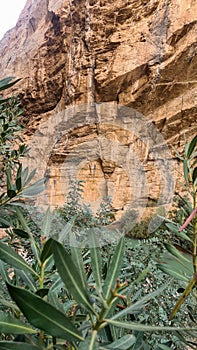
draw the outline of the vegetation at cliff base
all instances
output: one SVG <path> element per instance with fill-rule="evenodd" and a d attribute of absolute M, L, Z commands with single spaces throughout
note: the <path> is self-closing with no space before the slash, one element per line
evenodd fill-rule
<path fill-rule="evenodd" d="M 33 199 L 44 189 L 44 178 L 34 183 L 35 171 L 29 172 L 28 168 L 23 169 L 21 160 L 28 150 L 21 137 L 20 116 L 22 112 L 17 98 L 0 99 L 0 158 L 1 183 L 0 204 L 0 225 L 6 234 L 0 240 L 0 349 L 37 350 L 41 349 L 96 350 L 169 350 L 196 349 L 197 345 L 197 212 L 196 197 L 197 175 L 196 159 L 197 149 L 197 135 L 185 145 L 184 155 L 177 154 L 183 164 L 184 184 L 188 194 L 186 197 L 179 197 L 174 210 L 152 237 L 144 238 L 146 231 L 146 222 L 134 228 L 135 237 L 121 233 L 117 242 L 101 244 L 99 240 L 103 229 L 113 224 L 114 216 L 109 197 L 104 199 L 97 213 L 93 214 L 90 207 L 84 206 L 82 201 L 83 187 L 80 181 L 72 182 L 68 197 L 63 207 L 51 212 L 49 208 L 43 216 L 38 212 L 40 225 L 32 221 L 24 198 Z M 0 89 L 5 90 L 17 82 L 10 78 L 0 81 Z M 80 242 L 79 236 L 84 234 L 86 239 Z"/>

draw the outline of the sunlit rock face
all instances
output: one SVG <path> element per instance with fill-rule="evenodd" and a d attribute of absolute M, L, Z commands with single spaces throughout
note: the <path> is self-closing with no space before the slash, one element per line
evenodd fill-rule
<path fill-rule="evenodd" d="M 175 158 L 162 149 L 166 143 L 182 149 L 185 135 L 190 139 L 197 131 L 197 0 L 74 0 L 28 0 L 15 28 L 6 33 L 0 44 L 0 57 L 1 77 L 12 75 L 23 78 L 14 89 L 20 96 L 24 106 L 28 140 L 31 147 L 29 161 L 30 167 L 38 167 L 38 177 L 45 175 L 47 179 L 47 200 L 53 205 L 64 203 L 70 177 L 74 177 L 85 180 L 84 191 L 84 198 L 96 208 L 103 197 L 107 195 L 111 196 L 117 216 L 130 205 L 139 207 L 142 203 L 152 209 L 169 202 L 173 191 L 173 164 L 176 170 L 180 170 Z M 130 112 L 126 119 L 121 116 L 120 106 L 125 106 Z M 160 157 L 166 163 L 168 180 L 162 167 L 157 162 Z M 143 129 L 151 131 L 150 135 L 143 133 Z M 156 129 L 149 126 L 152 121 Z M 160 132 L 164 139 L 158 137 Z M 140 125 L 140 130 L 135 125 Z"/>

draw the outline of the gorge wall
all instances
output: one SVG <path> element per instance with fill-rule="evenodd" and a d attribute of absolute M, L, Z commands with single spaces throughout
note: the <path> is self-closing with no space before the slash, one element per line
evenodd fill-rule
<path fill-rule="evenodd" d="M 197 0 L 58 0 L 28 0 L 14 29 L 8 31 L 0 43 L 0 66 L 1 78 L 12 75 L 23 78 L 12 90 L 20 95 L 24 109 L 24 119 L 26 126 L 26 137 L 31 147 L 29 166 L 38 168 L 38 177 L 45 175 L 47 179 L 47 188 L 46 201 L 53 205 L 64 203 L 69 179 L 76 177 L 84 181 L 84 199 L 97 208 L 103 196 L 110 195 L 118 217 L 132 203 L 133 207 L 146 206 L 152 210 L 161 205 L 168 206 L 173 195 L 175 178 L 181 169 L 175 156 L 168 151 L 166 145 L 172 145 L 179 150 L 183 149 L 184 137 L 191 139 L 197 130 Z"/>

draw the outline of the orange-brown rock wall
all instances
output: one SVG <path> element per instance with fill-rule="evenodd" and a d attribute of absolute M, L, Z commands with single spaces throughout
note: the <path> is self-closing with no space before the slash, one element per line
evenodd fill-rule
<path fill-rule="evenodd" d="M 68 180 L 68 166 L 67 158 L 75 147 L 78 152 L 78 156 L 87 155 L 76 175 L 86 181 L 85 198 L 96 203 L 98 198 L 107 194 L 113 196 L 113 204 L 118 212 L 127 207 L 136 185 L 131 185 L 129 155 L 136 146 L 138 154 L 143 153 L 144 160 L 139 158 L 146 176 L 146 193 L 140 193 L 141 199 L 145 196 L 149 206 L 157 206 L 162 190 L 162 176 L 156 164 L 151 159 L 151 149 L 156 145 L 145 142 L 141 132 L 130 130 L 130 136 L 126 135 L 127 141 L 123 137 L 124 132 L 128 134 L 127 122 L 123 120 L 121 126 L 117 129 L 118 122 L 116 110 L 120 105 L 131 109 L 131 119 L 134 111 L 144 116 L 143 125 L 147 126 L 146 122 L 152 122 L 163 136 L 167 144 L 172 144 L 182 150 L 185 136 L 190 139 L 197 131 L 197 0 L 75 0 L 28 0 L 15 28 L 6 33 L 0 44 L 0 65 L 1 77 L 12 75 L 23 78 L 14 89 L 21 97 L 25 112 L 25 120 L 29 129 L 28 137 L 32 150 L 30 161 L 32 167 L 37 165 L 39 176 L 50 173 L 48 181 L 48 196 L 50 203 L 54 205 L 63 202 L 65 193 L 62 189 Z M 98 132 L 99 114 L 104 124 Z M 180 170 L 174 158 L 175 169 Z M 108 117 L 102 119 L 106 113 L 105 108 L 108 112 Z M 115 123 L 114 129 L 110 130 L 110 125 Z M 103 110 L 99 113 L 99 104 Z M 66 126 L 62 124 L 65 117 Z M 140 137 L 141 145 L 137 147 Z M 160 147 L 164 141 L 159 140 Z M 93 179 L 94 165 L 96 170 Z M 93 150 L 90 155 L 88 149 Z M 62 164 L 66 165 L 63 171 Z"/>

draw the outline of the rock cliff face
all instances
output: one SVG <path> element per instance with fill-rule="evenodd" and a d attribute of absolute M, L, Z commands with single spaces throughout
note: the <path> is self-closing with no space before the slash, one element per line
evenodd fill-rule
<path fill-rule="evenodd" d="M 179 167 L 164 145 L 171 144 L 182 149 L 185 134 L 190 139 L 197 131 L 197 0 L 64 0 L 28 0 L 15 28 L 6 33 L 0 44 L 1 70 L 2 77 L 12 75 L 23 78 L 15 89 L 22 99 L 28 131 L 27 133 L 31 147 L 30 166 L 38 166 L 38 176 L 46 175 L 48 179 L 47 199 L 53 205 L 63 203 L 69 178 L 75 176 L 86 181 L 84 189 L 84 197 L 96 207 L 104 195 L 112 195 L 114 207 L 119 214 L 132 203 L 135 208 L 142 205 L 154 208 L 169 202 L 173 193 L 174 179 L 173 170 Z"/>

